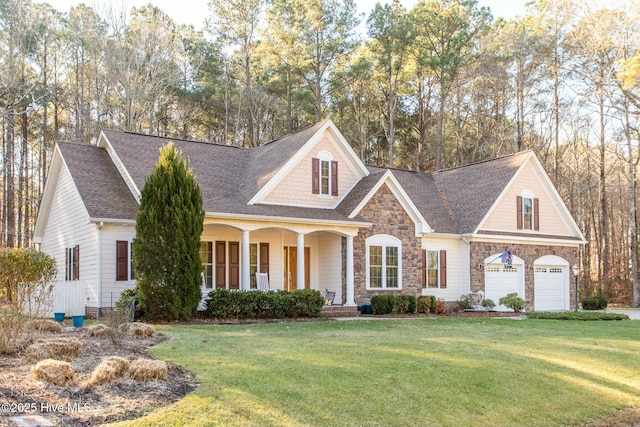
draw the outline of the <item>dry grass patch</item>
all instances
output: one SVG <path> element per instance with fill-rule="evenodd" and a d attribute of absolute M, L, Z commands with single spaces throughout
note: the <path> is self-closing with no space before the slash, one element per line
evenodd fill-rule
<path fill-rule="evenodd" d="M 49 383 L 54 385 L 63 387 L 73 383 L 74 377 L 74 373 L 69 363 L 58 360 L 50 359 L 45 359 L 37 363 L 32 369 L 32 375 L 35 380 Z"/>
<path fill-rule="evenodd" d="M 155 331 L 154 326 L 147 324 L 138 322 L 134 322 L 129 324 L 128 329 L 129 334 L 136 337 L 142 338 L 151 337 L 154 335 Z"/>
<path fill-rule="evenodd" d="M 85 383 L 89 387 L 110 383 L 124 376 L 129 366 L 128 360 L 117 356 L 113 356 L 105 359 L 95 368 L 90 379 Z"/>
<path fill-rule="evenodd" d="M 76 338 L 68 337 L 70 338 L 63 338 L 41 339 L 30 345 L 26 350 L 23 359 L 29 363 L 34 363 L 46 359 L 53 359 L 67 361 L 71 360 L 82 355 L 82 343 Z"/>
<path fill-rule="evenodd" d="M 129 376 L 136 381 L 147 381 L 166 380 L 168 370 L 166 362 L 158 360 L 146 359 L 137 359 L 129 365 Z"/>
<path fill-rule="evenodd" d="M 26 323 L 25 327 L 28 331 L 44 333 L 62 333 L 62 326 L 58 323 L 53 320 L 49 319 L 35 319 Z"/>

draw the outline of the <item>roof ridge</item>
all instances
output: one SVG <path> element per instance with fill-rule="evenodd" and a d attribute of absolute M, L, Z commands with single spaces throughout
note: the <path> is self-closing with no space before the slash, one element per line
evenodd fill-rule
<path fill-rule="evenodd" d="M 467 164 L 453 167 L 431 172 L 429 173 L 435 173 L 446 172 L 455 170 L 467 167 L 474 166 L 494 161 L 501 160 L 523 154 L 532 152 L 531 148 L 513 153 L 506 154 L 495 157 L 477 161 L 472 163 Z"/>
<path fill-rule="evenodd" d="M 188 139 L 172 137 L 155 135 L 148 134 L 137 132 L 115 129 L 104 128 L 100 131 L 115 132 L 128 135 L 132 135 L 151 138 L 157 138 L 166 140 L 183 142 L 200 144 L 205 145 L 234 148 L 242 150 L 250 150 L 250 148 L 240 147 L 235 145 L 227 144 L 223 144 L 215 142 L 194 140 L 195 139 Z"/>
<path fill-rule="evenodd" d="M 310 129 L 321 124 L 327 123 L 326 122 L 330 119 L 325 119 L 320 121 L 303 127 L 282 136 L 271 140 L 257 147 L 254 148 L 257 148 L 264 147 L 282 140 L 288 137 L 292 136 Z"/>

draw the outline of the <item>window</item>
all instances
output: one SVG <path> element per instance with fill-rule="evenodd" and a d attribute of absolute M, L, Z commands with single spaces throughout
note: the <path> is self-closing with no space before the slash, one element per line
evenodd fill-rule
<path fill-rule="evenodd" d="M 446 250 L 423 250 L 423 287 L 434 289 L 445 289 L 447 286 L 446 259 Z"/>
<path fill-rule="evenodd" d="M 521 196 L 517 196 L 517 229 L 522 230 L 526 230 L 539 231 L 539 199 L 534 197 L 532 192 L 527 190 L 523 192 Z"/>
<path fill-rule="evenodd" d="M 79 244 L 74 247 L 70 248 L 66 248 L 65 255 L 65 280 L 72 281 L 79 280 L 80 278 L 79 271 L 80 273 L 79 254 Z"/>
<path fill-rule="evenodd" d="M 367 289 L 401 289 L 401 244 L 400 240 L 388 235 L 377 235 L 371 237 L 366 240 L 367 259 Z"/>
<path fill-rule="evenodd" d="M 129 241 L 116 241 L 116 281 L 127 281 L 135 279 L 132 259 L 131 244 Z"/>
<path fill-rule="evenodd" d="M 257 289 L 257 285 L 256 274 L 258 271 L 258 245 L 254 243 L 255 244 L 250 244 L 250 289 Z"/>
<path fill-rule="evenodd" d="M 333 161 L 330 153 L 326 151 L 321 151 L 318 155 L 318 157 L 312 159 L 312 193 L 324 196 L 338 196 L 338 161 Z"/>
<path fill-rule="evenodd" d="M 211 242 L 201 241 L 200 246 L 200 255 L 203 268 L 204 282 L 205 288 L 213 288 L 213 243 Z"/>
<path fill-rule="evenodd" d="M 330 179 L 329 168 L 330 170 L 330 161 L 326 160 L 320 160 L 320 195 L 329 195 Z"/>

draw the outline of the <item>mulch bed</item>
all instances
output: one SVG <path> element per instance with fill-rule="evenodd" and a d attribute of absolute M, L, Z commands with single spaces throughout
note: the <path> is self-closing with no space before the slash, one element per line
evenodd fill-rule
<path fill-rule="evenodd" d="M 125 376 L 112 383 L 91 387 L 84 386 L 97 365 L 107 356 L 119 356 L 132 361 L 139 358 L 151 359 L 148 350 L 151 346 L 168 339 L 160 334 L 147 338 L 125 337 L 119 345 L 113 345 L 108 338 L 90 337 L 86 328 L 67 328 L 60 334 L 46 334 L 42 337 L 75 337 L 81 341 L 84 353 L 70 362 L 75 375 L 73 387 L 59 387 L 34 380 L 31 371 L 34 364 L 23 361 L 21 354 L 0 356 L 0 426 L 13 426 L 17 425 L 9 418 L 22 415 L 40 415 L 53 424 L 68 427 L 95 426 L 106 423 L 137 418 L 159 407 L 164 407 L 177 401 L 197 387 L 197 382 L 189 372 L 177 366 L 169 364 L 167 379 L 160 381 L 138 382 Z"/>

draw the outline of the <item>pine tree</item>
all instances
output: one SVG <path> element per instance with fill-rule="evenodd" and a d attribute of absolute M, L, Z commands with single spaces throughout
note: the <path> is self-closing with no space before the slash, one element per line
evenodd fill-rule
<path fill-rule="evenodd" d="M 204 213 L 201 192 L 192 170 L 180 151 L 171 142 L 161 148 L 159 160 L 154 169 L 147 179 L 141 193 L 141 202 L 136 221 L 136 236 L 133 242 L 133 260 L 138 282 L 140 304 L 150 320 L 187 320 L 195 315 L 201 296 L 200 288 L 202 267 L 199 253 L 200 239 L 203 228 Z"/>

